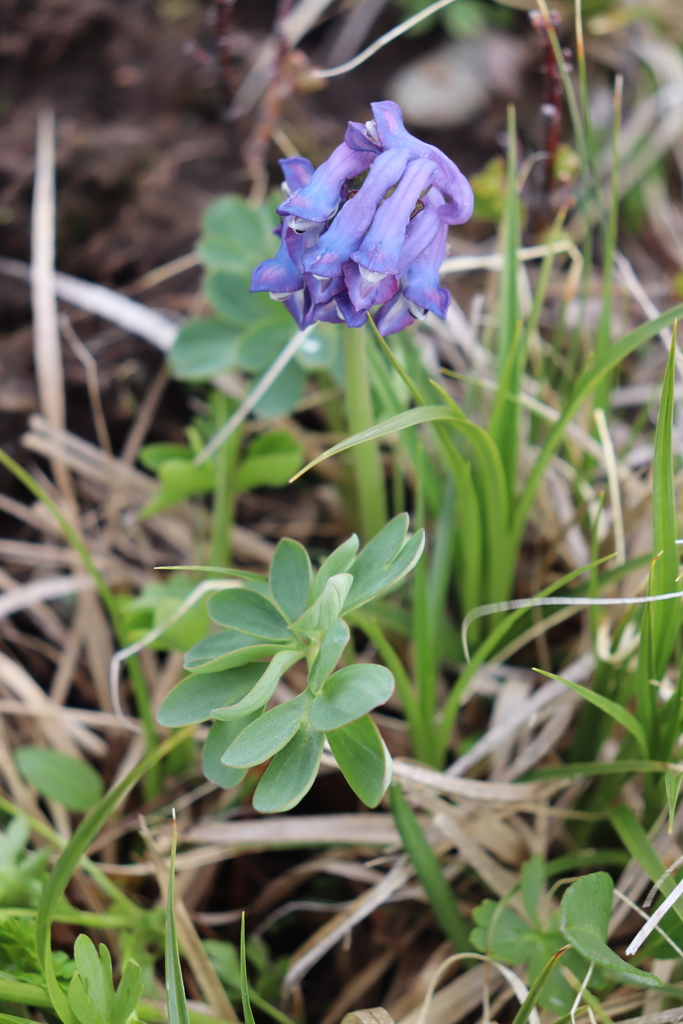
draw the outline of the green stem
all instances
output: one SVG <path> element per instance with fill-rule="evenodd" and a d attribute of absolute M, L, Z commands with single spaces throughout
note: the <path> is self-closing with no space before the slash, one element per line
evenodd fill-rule
<path fill-rule="evenodd" d="M 229 565 L 231 557 L 231 537 L 236 495 L 230 483 L 234 476 L 235 466 L 240 443 L 241 431 L 237 428 L 217 451 L 214 457 L 215 473 L 211 527 L 211 551 L 210 564 L 217 568 L 223 568 Z M 227 420 L 232 411 L 228 398 L 220 392 L 216 392 L 214 399 L 216 426 L 219 430 Z"/>
<path fill-rule="evenodd" d="M 363 541 L 368 541 L 380 531 L 388 520 L 387 498 L 383 466 L 378 442 L 373 440 L 356 446 L 352 451 L 360 534 Z M 345 328 L 344 336 L 345 407 L 349 434 L 359 433 L 374 426 L 374 421 L 366 346 L 367 333 L 361 328 Z"/>

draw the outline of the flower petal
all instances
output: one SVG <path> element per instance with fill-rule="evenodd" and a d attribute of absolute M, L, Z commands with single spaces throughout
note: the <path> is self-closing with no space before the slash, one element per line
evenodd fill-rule
<path fill-rule="evenodd" d="M 344 279 L 352 305 L 358 311 L 370 309 L 371 307 L 388 301 L 398 290 L 398 281 L 395 275 L 382 274 L 370 271 L 350 260 L 344 266 Z"/>
<path fill-rule="evenodd" d="M 407 149 L 413 157 L 429 158 L 435 163 L 438 169 L 434 182 L 449 201 L 439 208 L 439 214 L 445 222 L 453 225 L 465 223 L 472 216 L 474 201 L 473 192 L 467 180 L 455 164 L 436 147 L 422 142 L 410 134 L 404 127 L 401 108 L 393 100 L 370 104 L 375 118 L 377 134 L 383 149 L 398 147 Z"/>
<path fill-rule="evenodd" d="M 410 327 L 415 321 L 409 310 L 407 300 L 400 289 L 393 298 L 382 306 L 375 316 L 375 323 L 380 334 L 384 337 Z"/>
<path fill-rule="evenodd" d="M 374 122 L 369 122 L 365 124 L 349 121 L 345 137 L 345 142 L 351 149 L 358 150 L 364 150 L 377 153 L 381 151 L 382 147 L 378 140 L 368 128 Z"/>
<path fill-rule="evenodd" d="M 304 157 L 297 156 L 281 159 L 280 158 L 279 163 L 283 173 L 285 183 L 289 191 L 293 192 L 304 187 L 309 184 L 314 174 L 314 168 L 310 160 Z"/>
<path fill-rule="evenodd" d="M 351 259 L 372 271 L 395 275 L 399 272 L 400 254 L 406 238 L 406 231 L 416 204 L 422 192 L 429 186 L 437 168 L 432 160 L 424 159 L 416 159 L 410 161 L 394 192 L 381 205 L 376 212 L 369 230 L 359 249 L 351 254 Z"/>
<path fill-rule="evenodd" d="M 286 243 L 283 237 L 278 252 L 275 257 L 265 260 L 256 267 L 252 273 L 250 292 L 265 291 L 278 294 L 295 292 L 301 289 L 304 283 L 302 275 L 290 257 Z"/>
<path fill-rule="evenodd" d="M 343 265 L 348 259 L 351 253 L 358 248 L 370 226 L 381 202 L 388 190 L 398 182 L 405 170 L 409 157 L 406 151 L 394 149 L 381 154 L 376 159 L 370 169 L 367 177 L 356 194 L 344 204 L 328 229 L 321 236 L 317 246 L 308 250 L 302 261 L 305 270 L 325 277 L 335 277 L 341 274 Z"/>
<path fill-rule="evenodd" d="M 336 211 L 342 196 L 342 187 L 346 181 L 367 170 L 376 157 L 376 153 L 352 150 L 343 142 L 316 171 L 308 184 L 294 192 L 278 208 L 279 213 L 312 222 L 323 223 Z"/>
<path fill-rule="evenodd" d="M 439 270 L 445 254 L 448 224 L 442 223 L 432 242 L 410 265 L 403 280 L 403 291 L 412 314 L 419 317 L 418 310 L 429 310 L 445 320 L 451 299 L 450 291 L 439 286 Z"/>

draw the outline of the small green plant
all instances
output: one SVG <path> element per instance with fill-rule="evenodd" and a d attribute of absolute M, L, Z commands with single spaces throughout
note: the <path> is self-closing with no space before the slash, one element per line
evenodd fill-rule
<path fill-rule="evenodd" d="M 529 982 L 533 983 L 556 952 L 569 942 L 572 948 L 552 970 L 539 997 L 539 1006 L 559 1014 L 569 1013 L 577 992 L 564 977 L 563 969 L 569 969 L 577 982 L 577 987 L 590 972 L 590 989 L 602 990 L 610 979 L 646 987 L 656 987 L 660 984 L 654 976 L 633 966 L 620 958 L 607 944 L 607 934 L 614 892 L 613 880 L 603 871 L 582 877 L 567 888 L 558 910 L 549 913 L 545 882 L 546 870 L 541 857 L 533 856 L 522 868 L 520 884 L 524 916 L 510 907 L 508 898 L 500 901 L 485 900 L 472 912 L 476 926 L 470 935 L 475 948 L 511 965 L 528 965 Z"/>
<path fill-rule="evenodd" d="M 284 538 L 277 546 L 268 579 L 245 573 L 242 585 L 220 591 L 208 600 L 208 614 L 221 630 L 198 643 L 187 654 L 185 667 L 191 674 L 170 692 L 157 715 L 162 725 L 177 726 L 214 719 L 204 748 L 203 765 L 206 776 L 223 787 L 235 786 L 249 768 L 274 758 L 254 791 L 254 807 L 261 812 L 284 811 L 296 805 L 314 783 L 326 738 L 350 787 L 369 806 L 377 806 L 390 781 L 391 759 L 369 712 L 389 699 L 394 689 L 394 677 L 386 667 L 358 662 L 334 671 L 352 636 L 345 617 L 399 582 L 415 565 L 424 547 L 423 530 L 408 537 L 408 516 L 404 513 L 395 518 L 359 552 L 359 538 L 354 534 L 329 555 L 315 575 L 307 551 L 296 541 Z M 304 659 L 307 665 L 308 683 L 304 693 L 263 713 L 285 671 Z"/>
<path fill-rule="evenodd" d="M 136 1019 L 135 1010 L 143 991 L 141 967 L 132 958 L 126 962 L 118 987 L 114 988 L 111 956 L 107 947 L 100 942 L 99 951 L 87 935 L 81 933 L 76 940 L 74 948 L 76 971 L 70 983 L 67 996 L 69 1005 L 79 1024 L 125 1024 Z"/>

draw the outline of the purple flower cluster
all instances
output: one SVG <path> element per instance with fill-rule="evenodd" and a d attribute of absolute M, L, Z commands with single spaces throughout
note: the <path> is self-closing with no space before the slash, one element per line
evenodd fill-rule
<path fill-rule="evenodd" d="M 451 295 L 439 285 L 439 269 L 445 254 L 448 225 L 462 224 L 472 215 L 473 197 L 471 187 L 456 165 L 435 147 L 419 141 L 405 129 L 400 107 L 391 100 L 372 104 L 374 119 L 364 124 L 349 122 L 344 141 L 316 171 L 306 158 L 296 157 L 280 160 L 287 199 L 277 208 L 282 220 L 279 251 L 274 258 L 264 261 L 253 271 L 251 291 L 266 291 L 285 304 L 301 329 L 319 320 L 361 327 L 371 307 L 380 306 L 374 320 L 383 336 L 400 331 L 431 311 L 445 318 Z"/>

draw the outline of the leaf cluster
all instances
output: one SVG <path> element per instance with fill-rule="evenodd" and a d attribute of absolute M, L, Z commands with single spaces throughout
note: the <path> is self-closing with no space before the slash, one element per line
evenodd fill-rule
<path fill-rule="evenodd" d="M 415 565 L 424 547 L 424 532 L 408 536 L 408 516 L 404 513 L 391 520 L 360 552 L 358 537 L 354 534 L 329 555 L 315 575 L 306 549 L 293 539 L 283 539 L 277 546 L 268 578 L 250 575 L 234 587 L 215 594 L 208 600 L 208 614 L 220 630 L 189 649 L 184 666 L 190 674 L 173 689 L 159 709 L 158 720 L 165 726 L 181 726 L 213 719 L 204 749 L 203 768 L 207 778 L 226 788 L 238 784 L 248 769 L 272 758 L 254 793 L 254 807 L 263 813 L 287 810 L 296 805 L 314 783 L 326 738 L 351 788 L 369 806 L 377 806 L 390 781 L 391 759 L 369 712 L 389 699 L 394 689 L 394 676 L 383 666 L 358 662 L 336 669 L 352 636 L 345 617 L 398 583 Z M 265 711 L 285 671 L 305 660 L 308 682 L 304 693 Z"/>

